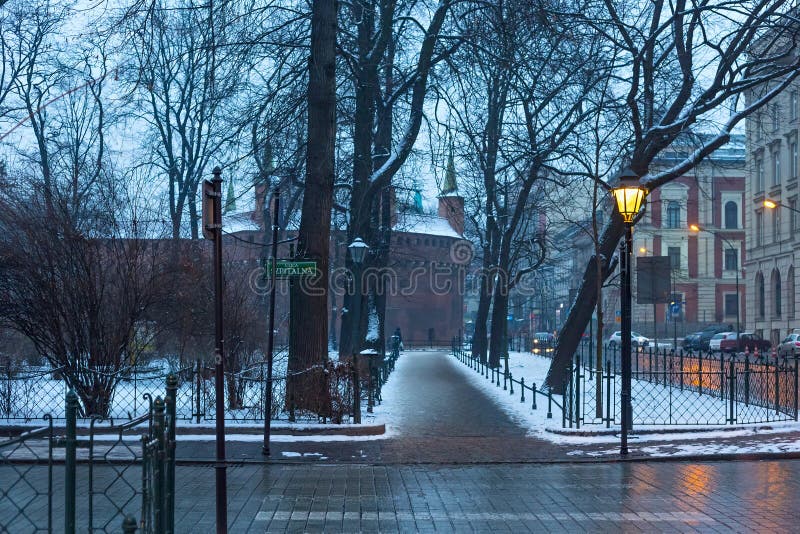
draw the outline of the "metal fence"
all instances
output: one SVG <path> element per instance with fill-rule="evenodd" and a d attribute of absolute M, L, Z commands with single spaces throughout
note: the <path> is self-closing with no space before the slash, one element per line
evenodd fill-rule
<path fill-rule="evenodd" d="M 121 425 L 107 424 L 99 417 L 92 418 L 88 431 L 88 440 L 78 436 L 79 397 L 71 391 L 65 395 L 64 434 L 57 434 L 51 417 L 45 416 L 46 426 L 0 442 L 0 529 L 4 532 L 46 532 L 61 531 L 72 534 L 79 530 L 91 532 L 123 532 L 174 533 L 175 460 L 175 401 L 178 381 L 173 375 L 167 380 L 166 397 L 147 398 L 148 413 Z M 79 498 L 86 499 L 87 514 L 77 514 Z M 78 462 L 78 449 L 88 448 L 84 461 Z M 63 516 L 56 518 L 54 513 L 63 511 Z M 63 449 L 63 459 L 55 455 Z M 87 487 L 85 496 L 79 488 Z"/>
<path fill-rule="evenodd" d="M 500 388 L 502 383 L 503 391 L 508 391 L 510 396 L 520 396 L 520 403 L 530 402 L 532 410 L 547 409 L 547 419 L 553 418 L 553 407 L 562 413 L 562 425 L 566 425 L 563 415 L 562 403 L 555 399 L 550 388 L 539 388 L 535 382 L 526 385 L 524 378 L 515 379 L 507 367 L 504 369 L 491 367 L 485 362 L 472 356 L 471 351 L 459 340 L 453 339 L 451 349 L 454 357 Z"/>
<path fill-rule="evenodd" d="M 655 350 L 649 348 L 635 350 L 632 355 L 632 424 L 637 425 L 722 425 L 798 420 L 798 358 L 753 357 L 748 353 L 730 355 L 698 352 Z M 566 415 L 568 426 L 595 425 L 621 424 L 619 393 L 621 386 L 621 355 L 617 347 L 604 347 L 604 368 L 597 370 L 595 355 L 582 346 L 568 370 L 565 388 L 568 397 Z"/>
<path fill-rule="evenodd" d="M 199 422 L 215 420 L 215 369 L 198 361 L 192 366 L 170 371 L 164 369 L 128 368 L 114 376 L 107 411 L 101 415 L 113 421 L 131 420 L 149 414 L 150 406 L 144 399 L 148 396 L 155 398 L 162 389 L 168 375 L 173 374 L 177 378 L 176 401 L 176 419 Z M 19 368 L 10 369 L 0 368 L 0 419 L 12 422 L 35 421 L 48 412 L 58 419 L 65 413 L 65 396 L 69 387 L 63 375 L 63 369 Z M 257 361 L 238 372 L 225 372 L 226 420 L 240 422 L 256 422 L 264 420 L 267 385 L 267 361 Z M 330 398 L 333 402 L 332 423 L 346 422 L 354 413 L 354 377 L 352 361 L 344 360 L 337 362 L 329 362 L 322 371 L 328 376 Z M 396 346 L 386 356 L 376 355 L 363 358 L 359 380 L 359 397 L 366 403 L 380 402 L 380 391 L 391 371 L 399 354 Z M 297 410 L 286 397 L 286 382 L 293 375 L 286 373 L 285 359 L 282 367 L 277 367 L 272 382 L 272 420 L 316 419 L 318 415 Z M 81 408 L 79 416 L 87 418 L 92 416 Z M 308 372 L 315 369 L 302 370 L 294 375 Z M 97 370 L 98 375 L 107 376 Z M 83 370 L 84 375 L 92 372 Z"/>

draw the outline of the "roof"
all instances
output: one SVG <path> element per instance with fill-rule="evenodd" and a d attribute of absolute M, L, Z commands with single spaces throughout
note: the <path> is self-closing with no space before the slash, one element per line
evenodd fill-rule
<path fill-rule="evenodd" d="M 457 232 L 450 224 L 448 220 L 440 216 L 420 213 L 405 212 L 398 214 L 397 222 L 393 229 L 396 232 L 402 232 L 454 238 L 460 239 L 463 236 Z"/>
<path fill-rule="evenodd" d="M 251 232 L 257 232 L 262 231 L 260 227 L 252 218 L 253 211 L 249 211 L 247 212 L 240 212 L 223 215 L 223 231 L 226 233 Z"/>

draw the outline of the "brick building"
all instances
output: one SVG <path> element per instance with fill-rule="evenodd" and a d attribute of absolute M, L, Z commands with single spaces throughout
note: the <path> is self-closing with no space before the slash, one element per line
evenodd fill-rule
<path fill-rule="evenodd" d="M 463 239 L 464 225 L 464 200 L 458 193 L 455 183 L 451 178 L 438 198 L 437 213 L 425 213 L 418 191 L 411 201 L 398 200 L 394 190 L 390 191 L 391 231 L 388 269 L 380 276 L 387 277 L 386 335 L 390 337 L 396 328 L 400 327 L 405 345 L 448 345 L 453 337 L 462 333 L 464 320 L 464 293 L 465 273 L 471 254 L 468 249 L 472 246 Z M 256 209 L 223 216 L 223 224 L 229 236 L 225 246 L 239 250 L 232 255 L 240 261 L 252 262 L 255 267 L 264 252 L 262 248 L 250 244 L 265 243 L 272 238 L 264 234 L 263 215 L 258 207 L 265 205 L 262 198 L 255 201 Z M 329 314 L 331 345 L 336 347 L 340 329 L 343 296 L 335 285 L 342 282 L 340 275 L 344 268 L 348 244 L 345 230 L 333 230 L 331 240 L 330 268 L 332 269 Z M 277 303 L 277 344 L 288 342 L 288 281 L 279 283 Z M 289 244 L 283 243 L 279 248 L 279 257 L 289 257 Z M 290 238 L 295 232 L 290 227 L 285 237 Z M 262 188 L 257 194 L 265 194 Z"/>

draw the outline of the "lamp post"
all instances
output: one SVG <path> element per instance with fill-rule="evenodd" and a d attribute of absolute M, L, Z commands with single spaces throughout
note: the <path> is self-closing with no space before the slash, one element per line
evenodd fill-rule
<path fill-rule="evenodd" d="M 272 226 L 272 237 L 269 278 L 270 282 L 269 291 L 269 315 L 267 349 L 267 374 L 265 398 L 265 415 L 264 438 L 262 449 L 263 455 L 270 455 L 270 445 L 272 398 L 274 345 L 275 314 L 276 276 L 276 270 L 278 235 L 280 196 L 279 179 L 273 181 L 274 195 Z"/>
<path fill-rule="evenodd" d="M 359 337 L 361 317 L 362 299 L 363 294 L 362 281 L 362 266 L 369 247 L 361 238 L 357 237 L 348 247 L 351 260 L 355 268 L 353 275 L 355 284 L 355 304 L 353 312 L 353 318 L 352 325 L 354 354 L 352 359 L 354 368 L 354 423 L 361 423 L 360 402 L 360 391 L 358 363 L 358 355 L 361 345 Z"/>
<path fill-rule="evenodd" d="M 727 247 L 736 254 L 735 284 L 737 300 L 736 313 L 736 325 L 737 339 L 741 332 L 740 315 L 740 307 L 741 301 L 739 278 L 739 256 L 732 244 L 729 240 L 720 234 L 720 233 L 705 229 L 696 224 L 690 224 L 690 230 L 695 233 L 704 232 L 708 233 L 720 238 Z M 724 269 L 724 262 L 723 264 L 723 271 Z"/>
<path fill-rule="evenodd" d="M 631 282 L 632 230 L 634 219 L 641 209 L 643 201 L 648 192 L 639 183 L 639 178 L 629 167 L 620 172 L 618 185 L 612 189 L 616 202 L 616 206 L 625 226 L 625 237 L 620 262 L 622 278 L 621 283 L 621 356 L 622 385 L 620 397 L 622 414 L 621 420 L 622 424 L 620 455 L 628 455 L 628 433 L 632 426 L 631 385 L 631 299 Z"/>

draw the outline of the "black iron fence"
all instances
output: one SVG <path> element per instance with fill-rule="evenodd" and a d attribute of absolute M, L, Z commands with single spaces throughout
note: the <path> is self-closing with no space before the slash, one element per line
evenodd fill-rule
<path fill-rule="evenodd" d="M 753 357 L 748 353 L 732 354 L 655 350 L 651 348 L 633 350 L 632 359 L 632 421 L 634 425 L 722 425 L 759 423 L 798 420 L 798 358 Z M 567 373 L 568 378 L 565 389 L 568 398 L 566 416 L 568 426 L 595 425 L 621 424 L 621 414 L 619 401 L 621 358 L 618 347 L 604 347 L 602 367 L 598 369 L 596 355 L 581 347 Z"/>
<path fill-rule="evenodd" d="M 174 533 L 176 391 L 177 378 L 171 375 L 167 380 L 166 397 L 144 397 L 149 409 L 146 414 L 120 425 L 108 424 L 100 417 L 91 418 L 87 437 L 78 433 L 79 398 L 70 390 L 65 396 L 64 428 L 57 431 L 50 416 L 45 416 L 46 426 L 0 442 L 0 529 L 4 532 L 46 532 L 61 531 L 72 534 L 79 530 L 91 532 L 123 532 Z M 77 513 L 79 499 L 86 499 L 87 515 Z M 56 518 L 56 512 L 64 514 Z"/>
<path fill-rule="evenodd" d="M 151 406 L 145 399 L 159 394 L 170 373 L 177 378 L 175 397 L 176 419 L 199 422 L 215 420 L 215 368 L 198 361 L 194 365 L 171 371 L 155 368 L 128 368 L 115 375 L 107 395 L 109 399 L 101 416 L 114 421 L 133 420 L 149 414 Z M 62 369 L 20 368 L 10 369 L 0 368 L 0 420 L 15 422 L 39 420 L 44 413 L 54 414 L 55 419 L 63 418 L 66 412 L 65 397 L 69 387 Z M 375 354 L 361 357 L 360 373 L 354 373 L 353 362 L 349 360 L 331 361 L 322 370 L 328 379 L 330 398 L 333 404 L 331 423 L 342 423 L 353 417 L 355 410 L 354 396 L 357 388 L 359 399 L 369 406 L 380 401 L 380 392 L 400 353 L 395 345 L 386 355 Z M 267 361 L 257 361 L 238 371 L 225 373 L 226 420 L 244 422 L 264 421 L 267 389 Z M 314 368 L 291 374 L 285 372 L 285 364 L 272 381 L 272 420 L 316 419 L 316 415 L 294 409 L 293 403 L 286 396 L 286 383 L 292 376 L 320 369 Z M 79 397 L 79 417 L 89 418 L 96 414 L 85 413 L 84 406 L 90 403 Z M 84 394 L 91 395 L 97 393 L 89 386 Z M 107 379 L 106 373 L 97 371 L 97 375 Z M 92 371 L 82 370 L 83 376 L 91 375 Z M 354 382 L 356 375 L 360 383 L 356 389 Z"/>
<path fill-rule="evenodd" d="M 483 376 L 498 388 L 502 387 L 503 391 L 508 391 L 510 396 L 519 396 L 519 403 L 530 402 L 532 410 L 547 409 L 547 419 L 553 418 L 553 411 L 554 407 L 562 413 L 562 424 L 566 425 L 563 418 L 562 402 L 555 398 L 550 388 L 539 388 L 535 382 L 525 383 L 524 377 L 515 379 L 507 367 L 492 367 L 478 358 L 473 357 L 468 347 L 455 337 L 451 343 L 452 353 L 459 361 Z"/>
<path fill-rule="evenodd" d="M 632 356 L 632 424 L 642 426 L 665 426 L 678 425 L 717 426 L 798 420 L 798 382 L 800 371 L 798 359 L 765 355 L 755 357 L 747 353 L 729 355 L 723 354 L 657 350 L 650 348 L 635 350 Z M 578 428 L 584 425 L 601 425 L 607 427 L 621 424 L 619 392 L 621 388 L 621 355 L 618 346 L 605 346 L 602 351 L 602 364 L 598 369 L 595 352 L 589 343 L 581 344 L 565 374 L 567 378 L 563 385 L 564 397 L 559 396 L 560 402 L 553 401 L 549 389 L 515 379 L 502 362 L 500 368 L 493 368 L 472 356 L 466 345 L 454 338 L 452 352 L 459 360 L 511 393 L 530 391 L 530 397 L 545 396 L 562 411 L 563 427 Z M 532 343 L 527 351 L 532 352 L 537 348 Z M 519 348 L 526 347 L 523 337 Z M 540 355 L 547 356 L 546 351 L 539 351 Z"/>

